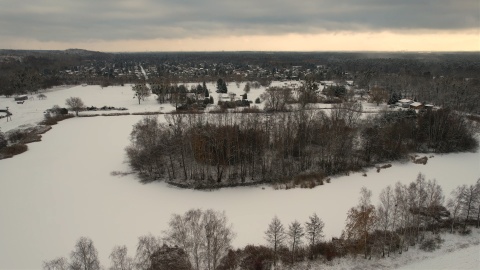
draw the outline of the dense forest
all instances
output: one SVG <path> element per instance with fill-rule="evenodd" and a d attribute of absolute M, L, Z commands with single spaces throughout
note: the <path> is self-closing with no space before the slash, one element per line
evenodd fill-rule
<path fill-rule="evenodd" d="M 361 119 L 361 105 L 357 103 L 345 103 L 335 104 L 327 114 L 324 110 L 308 109 L 269 113 L 261 113 L 249 110 L 235 113 L 177 113 L 165 114 L 166 123 L 161 123 L 157 116 L 147 116 L 135 125 L 131 134 L 132 143 L 126 150 L 130 166 L 138 172 L 144 181 L 163 180 L 183 187 L 206 188 L 238 185 L 263 182 L 274 183 L 283 183 L 292 181 L 300 185 L 314 186 L 322 182 L 326 176 L 360 170 L 365 167 L 384 162 L 407 158 L 410 152 L 434 152 L 443 153 L 475 150 L 478 144 L 474 136 L 475 132 L 466 117 L 450 109 L 426 110 L 418 113 L 414 110 L 394 111 L 386 111 Z"/>

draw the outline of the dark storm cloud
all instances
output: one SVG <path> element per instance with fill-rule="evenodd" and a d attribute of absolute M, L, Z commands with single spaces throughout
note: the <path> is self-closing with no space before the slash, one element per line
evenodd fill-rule
<path fill-rule="evenodd" d="M 478 29 L 480 25 L 479 0 L 306 0 L 302 1 L 284 0 L 232 0 L 140 0 L 136 1 L 114 0 L 63 0 L 59 1 L 49 0 L 0 0 L 0 37 L 29 37 L 44 41 L 73 41 L 134 39 L 171 38 L 228 35 L 261 35 L 291 33 L 312 34 L 330 31 L 379 31 L 384 30 L 401 31 L 450 30 Z"/>

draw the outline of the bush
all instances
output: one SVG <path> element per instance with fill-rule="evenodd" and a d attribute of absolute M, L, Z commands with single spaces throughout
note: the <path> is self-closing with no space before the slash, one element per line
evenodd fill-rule
<path fill-rule="evenodd" d="M 244 113 L 259 113 L 262 111 L 257 107 L 246 107 L 248 108 L 244 108 L 239 112 Z"/>
<path fill-rule="evenodd" d="M 438 234 L 436 237 L 433 237 L 427 238 L 421 242 L 420 246 L 419 248 L 424 251 L 431 252 L 439 248 L 441 248 L 440 247 L 442 240 Z"/>
<path fill-rule="evenodd" d="M 260 98 L 257 97 L 255 100 L 256 105 L 257 104 L 260 104 L 261 102 Z"/>
<path fill-rule="evenodd" d="M 56 115 L 48 117 L 47 117 L 39 124 L 44 125 L 49 125 L 49 126 L 57 124 L 60 121 L 74 117 L 72 114 L 67 114 L 63 115 Z"/>
<path fill-rule="evenodd" d="M 271 249 L 267 247 L 261 246 L 255 246 L 249 245 L 244 248 L 243 253 L 243 257 L 239 264 L 240 264 L 241 269 L 252 270 L 264 270 L 269 269 L 273 261 L 273 253 Z"/>
<path fill-rule="evenodd" d="M 13 144 L 19 142 L 24 139 L 28 136 L 28 133 L 22 130 L 14 130 L 8 134 L 8 141 Z"/>
<path fill-rule="evenodd" d="M 4 133 L 0 131 L 0 150 L 6 147 L 7 147 L 8 143 L 7 144 L 7 139 L 5 137 Z"/>
<path fill-rule="evenodd" d="M 28 150 L 28 146 L 24 144 L 16 144 L 14 145 L 13 145 L 3 148 L 0 152 L 3 155 L 9 157 L 17 155 L 27 151 Z"/>

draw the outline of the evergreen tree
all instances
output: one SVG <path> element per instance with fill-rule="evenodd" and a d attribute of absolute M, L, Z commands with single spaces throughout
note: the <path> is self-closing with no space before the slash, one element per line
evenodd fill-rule
<path fill-rule="evenodd" d="M 228 89 L 227 88 L 226 83 L 223 79 L 219 78 L 217 81 L 217 92 L 220 93 L 227 93 Z"/>

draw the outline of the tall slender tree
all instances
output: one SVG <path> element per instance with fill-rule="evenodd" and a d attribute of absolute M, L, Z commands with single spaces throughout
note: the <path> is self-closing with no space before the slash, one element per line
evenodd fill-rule
<path fill-rule="evenodd" d="M 313 249 L 323 236 L 323 234 L 324 222 L 318 217 L 316 213 L 313 214 L 313 215 L 309 217 L 309 221 L 306 222 L 305 227 L 305 232 L 309 243 L 311 256 L 313 256 Z"/>
<path fill-rule="evenodd" d="M 292 264 L 295 263 L 296 253 L 301 245 L 303 236 L 305 235 L 304 230 L 302 226 L 299 222 L 295 220 L 295 221 L 290 224 L 289 227 L 287 234 L 290 242 L 292 255 Z"/>
<path fill-rule="evenodd" d="M 265 237 L 268 243 L 273 247 L 274 253 L 274 266 L 276 266 L 278 251 L 279 248 L 283 245 L 286 238 L 286 234 L 283 225 L 276 215 L 274 217 L 269 225 L 267 230 L 265 233 Z"/>

